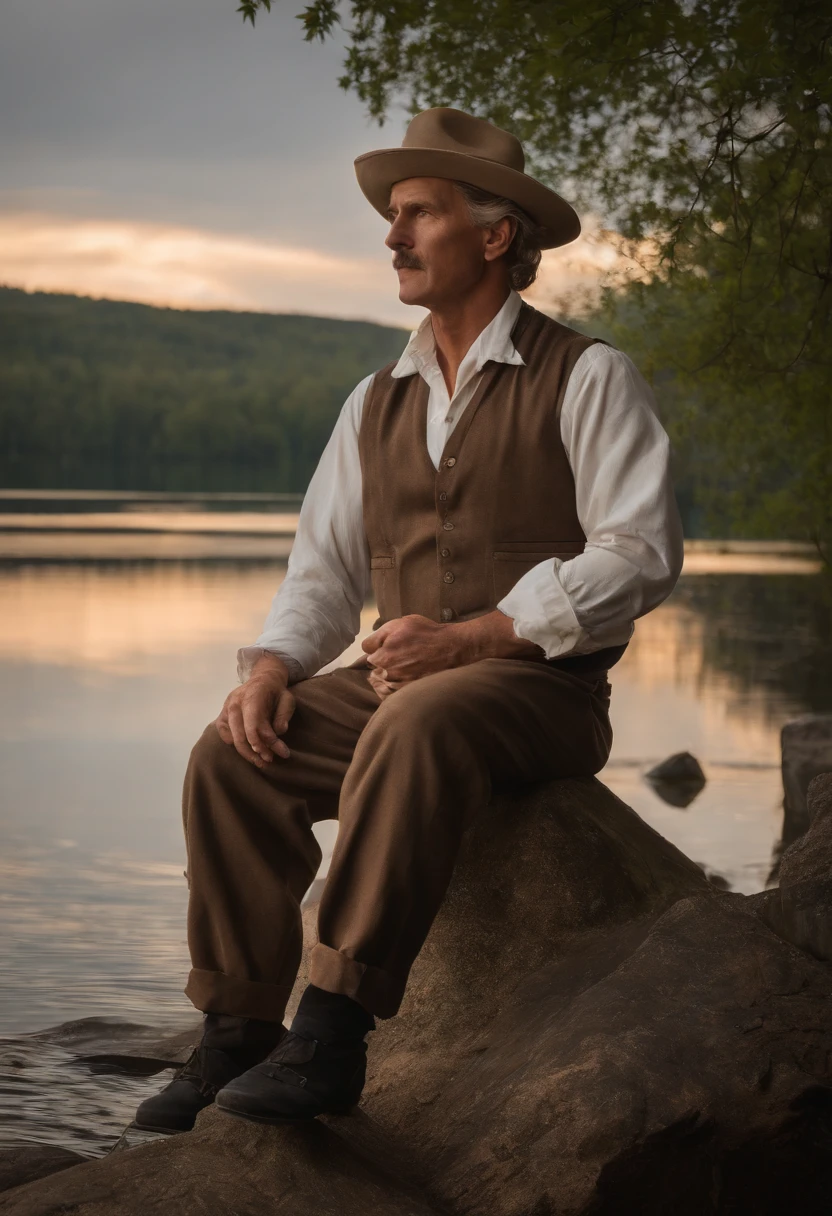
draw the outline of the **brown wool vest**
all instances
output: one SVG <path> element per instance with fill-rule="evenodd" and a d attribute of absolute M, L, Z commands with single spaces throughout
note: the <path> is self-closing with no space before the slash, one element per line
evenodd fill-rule
<path fill-rule="evenodd" d="M 511 337 L 526 366 L 488 362 L 478 386 L 443 451 L 439 469 L 434 468 L 426 446 L 428 386 L 419 374 L 394 379 L 394 362 L 375 374 L 364 404 L 359 439 L 363 487 L 363 512 L 379 618 L 375 626 L 406 614 L 420 614 L 436 621 L 463 621 L 491 612 L 525 572 L 548 557 L 571 558 L 583 551 L 586 539 L 577 516 L 574 481 L 560 435 L 560 412 L 570 373 L 581 354 L 595 341 L 551 319 L 523 303 Z M 590 655 L 549 661 L 577 673 L 602 672 L 620 657 L 625 647 L 611 647 Z"/>

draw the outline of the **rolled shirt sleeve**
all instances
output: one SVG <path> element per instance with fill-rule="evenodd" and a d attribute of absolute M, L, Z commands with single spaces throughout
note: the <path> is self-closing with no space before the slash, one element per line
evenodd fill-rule
<path fill-rule="evenodd" d="M 587 539 L 584 553 L 570 560 L 548 559 L 532 568 L 497 605 L 500 610 L 513 619 L 515 634 L 538 644 L 549 658 L 584 653 L 629 641 L 635 620 L 657 606 L 669 595 L 681 572 L 683 560 L 682 528 L 671 480 L 669 439 L 657 417 L 651 390 L 628 356 L 600 343 L 589 348 L 577 362 L 570 378 L 561 413 L 561 435 L 575 480 L 578 517 Z"/>
<path fill-rule="evenodd" d="M 347 398 L 305 495 L 286 575 L 274 598 L 263 631 L 254 645 L 238 650 L 238 674 L 241 680 L 247 679 L 256 660 L 266 651 L 276 654 L 286 662 L 292 682 L 314 675 L 325 664 L 338 657 L 359 633 L 361 609 L 371 587 L 369 555 L 363 521 L 362 484 L 358 444 L 358 434 L 365 396 L 373 375 L 364 379 Z"/>

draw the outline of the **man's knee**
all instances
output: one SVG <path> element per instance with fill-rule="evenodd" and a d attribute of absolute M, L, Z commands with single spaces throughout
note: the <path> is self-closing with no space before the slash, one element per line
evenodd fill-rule
<path fill-rule="evenodd" d="M 215 721 L 211 721 L 193 747 L 190 754 L 189 769 L 190 773 L 201 773 L 214 772 L 231 764 L 236 760 L 242 760 L 232 745 L 226 743 L 221 739 Z"/>
<path fill-rule="evenodd" d="M 463 731 L 471 713 L 471 699 L 464 694 L 463 681 L 455 677 L 456 669 L 418 679 L 403 686 L 384 700 L 363 734 L 394 736 L 406 739 L 443 739 Z"/>

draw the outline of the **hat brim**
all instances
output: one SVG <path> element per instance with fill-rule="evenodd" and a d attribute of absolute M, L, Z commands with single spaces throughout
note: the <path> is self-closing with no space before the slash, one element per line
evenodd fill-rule
<path fill-rule="evenodd" d="M 580 218 L 570 204 L 555 192 L 526 174 L 499 164 L 492 160 L 463 153 L 431 148 L 392 148 L 365 153 L 355 160 L 355 170 L 360 188 L 373 207 L 383 216 L 387 216 L 391 189 L 395 183 L 412 177 L 434 177 L 461 181 L 509 199 L 522 207 L 542 230 L 541 247 L 547 249 L 561 246 L 575 240 L 581 232 Z"/>

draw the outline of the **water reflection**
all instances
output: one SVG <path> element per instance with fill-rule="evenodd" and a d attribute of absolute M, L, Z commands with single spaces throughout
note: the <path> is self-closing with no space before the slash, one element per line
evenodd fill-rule
<path fill-rule="evenodd" d="M 0 1030 L 12 1033 L 86 1016 L 113 1014 L 145 1023 L 190 1016 L 191 1010 L 180 991 L 185 973 L 183 853 L 179 814 L 180 781 L 190 746 L 235 681 L 235 648 L 255 638 L 285 567 L 278 563 L 120 563 L 0 566 L 0 752 L 4 783 L 0 838 L 4 855 L 0 907 Z M 669 601 L 644 621 L 612 679 L 615 745 L 603 779 L 661 832 L 740 891 L 754 891 L 764 886 L 780 831 L 779 728 L 798 711 L 832 708 L 832 653 L 829 582 L 817 576 L 726 574 L 685 577 Z M 663 803 L 641 774 L 666 756 L 686 749 L 699 758 L 709 781 L 686 810 Z M 321 827 L 324 846 L 331 849 L 332 828 Z M 368 633 L 374 613 L 368 608 L 362 627 Z"/>
<path fill-rule="evenodd" d="M 785 707 L 799 712 L 828 710 L 832 702 L 832 575 L 805 578 L 784 576 L 755 578 L 712 574 L 700 578 L 683 580 L 675 594 L 675 601 L 686 606 L 700 621 L 701 673 L 719 672 L 728 677 L 742 704 L 745 697 L 756 691 L 761 708 L 779 724 Z"/>
<path fill-rule="evenodd" d="M 226 682 L 234 678 L 234 654 L 238 645 L 256 638 L 275 590 L 283 576 L 284 567 L 275 563 L 218 565 L 119 562 L 111 564 L 24 565 L 0 567 L 0 660 L 123 676 L 162 673 L 168 660 L 187 655 L 204 669 L 204 656 L 216 646 L 223 649 Z"/>
<path fill-rule="evenodd" d="M 830 582 L 825 576 L 750 575 L 727 572 L 683 578 L 670 600 L 638 625 L 634 641 L 613 676 L 613 715 L 617 739 L 603 779 L 649 822 L 694 859 L 724 878 L 732 888 L 748 894 L 763 888 L 770 879 L 779 849 L 782 827 L 779 732 L 783 722 L 807 709 L 826 709 L 832 704 L 832 655 L 829 626 Z M 686 810 L 668 805 L 641 777 L 651 763 L 682 749 L 692 752 L 703 765 L 709 783 Z"/>

